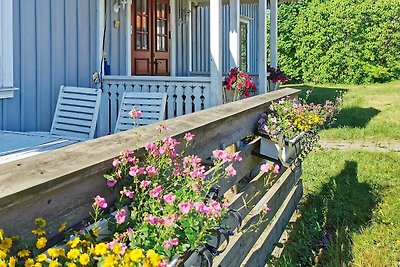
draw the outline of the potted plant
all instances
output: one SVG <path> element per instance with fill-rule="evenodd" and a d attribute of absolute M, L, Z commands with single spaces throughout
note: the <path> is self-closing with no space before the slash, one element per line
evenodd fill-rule
<path fill-rule="evenodd" d="M 244 98 L 248 98 L 252 94 L 256 93 L 256 87 L 254 82 L 252 78 L 248 74 L 241 71 L 237 68 L 232 68 L 229 73 L 229 74 L 225 79 L 223 83 L 223 99 L 224 103 L 230 102 L 238 100 L 243 97 Z"/>
<path fill-rule="evenodd" d="M 279 89 L 279 85 L 285 83 L 289 78 L 286 74 L 279 69 L 279 67 L 273 67 L 269 66 L 268 69 L 269 74 L 268 78 L 269 82 L 269 91 L 277 90 Z"/>
<path fill-rule="evenodd" d="M 285 98 L 273 103 L 269 106 L 270 113 L 261 114 L 260 118 L 257 123 L 259 134 L 262 136 L 260 150 L 261 154 L 274 159 L 279 159 L 285 164 L 291 159 L 295 159 L 304 151 L 310 151 L 314 147 L 318 140 L 318 132 L 324 127 L 329 125 L 335 121 L 335 117 L 340 109 L 338 103 L 342 98 L 337 98 L 335 102 L 328 100 L 323 104 L 307 103 L 306 100 L 311 91 L 308 91 L 306 99 L 296 98 Z"/>

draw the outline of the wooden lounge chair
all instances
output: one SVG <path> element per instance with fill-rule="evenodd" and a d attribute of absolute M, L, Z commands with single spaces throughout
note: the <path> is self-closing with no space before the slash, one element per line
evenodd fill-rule
<path fill-rule="evenodd" d="M 0 131 L 0 164 L 11 161 L 31 156 L 93 138 L 94 136 L 99 110 L 101 94 L 101 89 L 61 86 L 58 100 L 50 132 L 22 132 Z"/>
<path fill-rule="evenodd" d="M 150 92 L 146 93 L 138 92 L 125 92 L 122 98 L 120 110 L 119 112 L 115 129 L 115 133 L 133 128 L 133 120 L 128 113 L 134 108 L 142 112 L 141 118 L 135 120 L 136 126 L 141 126 L 146 125 L 160 121 L 165 120 L 165 113 L 167 93 L 156 93 Z"/>

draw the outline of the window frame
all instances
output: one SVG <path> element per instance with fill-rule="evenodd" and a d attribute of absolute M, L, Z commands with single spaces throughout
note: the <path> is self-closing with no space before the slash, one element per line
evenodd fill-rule
<path fill-rule="evenodd" d="M 12 98 L 14 96 L 14 92 L 18 88 L 14 88 L 13 73 L 13 8 L 13 0 L 1 0 L 0 3 L 0 99 L 8 98 Z"/>

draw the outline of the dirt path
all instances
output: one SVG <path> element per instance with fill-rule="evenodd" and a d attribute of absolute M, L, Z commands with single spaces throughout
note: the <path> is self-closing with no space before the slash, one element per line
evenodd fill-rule
<path fill-rule="evenodd" d="M 392 151 L 400 153 L 400 141 L 361 141 L 355 140 L 351 141 L 341 140 L 336 140 L 320 139 L 319 144 L 325 149 L 336 149 L 345 151 L 354 150 L 362 150 L 372 152 L 387 152 Z"/>

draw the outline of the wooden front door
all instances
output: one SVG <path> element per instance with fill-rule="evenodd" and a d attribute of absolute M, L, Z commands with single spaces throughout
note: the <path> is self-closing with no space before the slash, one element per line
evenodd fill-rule
<path fill-rule="evenodd" d="M 170 24 L 170 13 L 169 0 L 134 0 L 132 7 L 132 25 L 131 46 L 132 61 L 131 65 L 132 75 L 170 75 L 170 56 L 169 52 L 170 48 Z"/>

